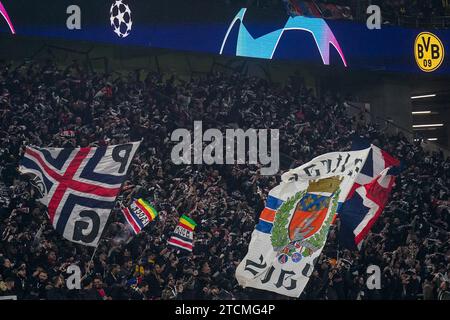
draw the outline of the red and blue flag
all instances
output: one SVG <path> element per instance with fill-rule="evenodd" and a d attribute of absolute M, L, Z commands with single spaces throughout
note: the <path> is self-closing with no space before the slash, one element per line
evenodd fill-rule
<path fill-rule="evenodd" d="M 341 244 L 346 248 L 351 249 L 361 248 L 362 241 L 367 235 L 376 221 L 380 216 L 388 200 L 391 191 L 394 185 L 396 176 L 399 170 L 400 162 L 385 151 L 373 145 L 372 146 L 369 155 L 361 171 L 357 176 L 354 184 L 346 200 L 341 206 L 338 213 L 340 221 L 339 239 Z"/>
<path fill-rule="evenodd" d="M 126 177 L 129 166 L 141 142 L 135 142 L 121 145 L 102 147 L 68 148 L 49 148 L 27 147 L 19 168 L 22 174 L 32 175 L 31 182 L 37 187 L 41 195 L 39 201 L 47 207 L 50 221 L 57 232 L 70 241 L 90 246 L 96 246 L 109 217 L 110 213 L 114 206 L 116 198 Z"/>

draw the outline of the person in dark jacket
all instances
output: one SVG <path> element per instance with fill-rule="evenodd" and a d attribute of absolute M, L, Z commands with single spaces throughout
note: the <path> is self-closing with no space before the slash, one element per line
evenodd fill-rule
<path fill-rule="evenodd" d="M 120 266 L 116 264 L 113 264 L 110 270 L 105 278 L 105 282 L 108 286 L 109 287 L 120 284 L 121 282 L 120 270 Z"/>
<path fill-rule="evenodd" d="M 63 277 L 60 274 L 59 276 L 55 276 L 53 279 L 53 284 L 52 288 L 48 289 L 47 294 L 47 299 L 50 300 L 66 300 L 67 298 L 67 290 L 65 286 L 65 282 Z"/>
<path fill-rule="evenodd" d="M 149 290 L 149 286 L 147 282 L 145 281 L 141 281 L 141 283 L 136 287 L 138 288 L 132 288 L 131 291 L 131 300 L 146 300 L 146 295 Z"/>
<path fill-rule="evenodd" d="M 79 293 L 79 299 L 82 300 L 103 300 L 99 293 L 93 287 L 93 281 L 91 277 L 86 277 L 82 282 L 82 288 Z"/>
<path fill-rule="evenodd" d="M 42 300 L 46 298 L 46 288 L 48 284 L 48 275 L 46 271 L 40 270 L 36 272 L 37 276 L 35 276 L 30 288 L 30 298 L 34 300 Z"/>
<path fill-rule="evenodd" d="M 149 284 L 149 289 L 148 296 L 151 297 L 160 297 L 162 292 L 162 285 L 163 281 L 161 277 L 162 269 L 159 264 L 154 264 L 156 265 L 150 265 L 146 267 L 144 273 L 145 271 L 144 278 L 145 282 Z"/>
<path fill-rule="evenodd" d="M 27 276 L 26 267 L 25 264 L 21 265 L 17 271 L 15 279 L 15 286 L 17 293 L 17 298 L 20 300 L 25 299 L 29 291 L 29 282 L 27 278 Z"/>

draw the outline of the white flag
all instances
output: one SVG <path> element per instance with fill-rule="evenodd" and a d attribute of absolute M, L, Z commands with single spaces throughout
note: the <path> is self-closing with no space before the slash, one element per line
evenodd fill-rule
<path fill-rule="evenodd" d="M 21 173 L 33 176 L 32 182 L 39 190 L 42 196 L 40 202 L 48 207 L 48 214 L 50 221 L 57 232 L 70 241 L 89 246 L 97 246 L 100 238 L 123 182 L 125 181 L 129 166 L 141 142 L 135 142 L 126 144 L 106 147 L 68 148 L 47 148 L 27 147 L 19 168 Z"/>
<path fill-rule="evenodd" d="M 327 239 L 329 229 L 337 210 L 339 203 L 344 202 L 357 176 L 367 159 L 370 149 L 358 151 L 329 153 L 322 155 L 305 164 L 282 175 L 282 183 L 270 191 L 265 208 L 261 214 L 259 222 L 254 230 L 247 254 L 236 270 L 236 277 L 241 287 L 251 287 L 274 292 L 291 297 L 299 297 L 307 283 L 312 272 L 316 261 L 320 255 Z"/>

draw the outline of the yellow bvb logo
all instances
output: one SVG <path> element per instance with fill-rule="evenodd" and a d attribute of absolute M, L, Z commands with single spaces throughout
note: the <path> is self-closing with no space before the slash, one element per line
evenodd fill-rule
<path fill-rule="evenodd" d="M 442 42 L 437 36 L 432 33 L 428 32 L 421 32 L 417 37 L 415 41 L 414 48 L 415 58 L 418 65 L 421 70 L 425 72 L 432 72 L 436 70 L 440 67 L 443 62 L 445 54 L 445 50 L 444 46 Z"/>

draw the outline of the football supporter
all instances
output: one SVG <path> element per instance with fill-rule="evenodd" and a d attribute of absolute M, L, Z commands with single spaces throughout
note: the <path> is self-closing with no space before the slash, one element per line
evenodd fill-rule
<path fill-rule="evenodd" d="M 183 81 L 174 76 L 148 73 L 143 81 L 138 71 L 122 76 L 101 73 L 87 74 L 72 66 L 62 69 L 49 60 L 22 64 L 18 68 L 7 62 L 0 64 L 0 179 L 8 191 L 8 197 L 0 203 L 0 296 L 16 295 L 18 299 L 209 299 L 281 298 L 271 293 L 239 288 L 234 276 L 235 269 L 246 253 L 250 237 L 269 190 L 279 182 L 279 176 L 261 176 L 256 165 L 177 166 L 172 163 L 170 135 L 176 128 L 192 128 L 194 120 L 203 120 L 203 127 L 226 128 L 272 128 L 280 130 L 280 148 L 285 157 L 293 160 L 291 167 L 295 167 L 323 153 L 349 149 L 353 137 L 358 136 L 372 142 L 403 161 L 405 169 L 398 178 L 389 203 L 359 252 L 339 249 L 337 238 L 331 234 L 302 299 L 444 299 L 448 294 L 450 248 L 449 241 L 450 214 L 448 206 L 439 201 L 449 199 L 450 175 L 450 160 L 441 153 L 428 153 L 419 144 L 408 141 L 403 135 L 389 136 L 373 123 L 362 121 L 360 117 L 349 117 L 343 100 L 327 93 L 321 100 L 311 90 L 296 84 L 282 86 L 239 74 L 210 74 Z M 130 171 L 129 178 L 118 200 L 126 204 L 139 197 L 149 199 L 160 213 L 159 218 L 130 240 L 123 235 L 125 222 L 118 207 L 112 212 L 111 222 L 94 256 L 93 249 L 68 242 L 54 231 L 46 215 L 46 208 L 35 201 L 40 196 L 28 180 L 19 177 L 17 167 L 26 145 L 61 147 L 102 146 L 136 141 L 143 138 L 143 142 Z M 197 221 L 193 254 L 185 255 L 166 244 L 182 213 Z M 80 266 L 82 275 L 81 289 L 65 291 L 64 284 L 68 277 L 67 268 L 71 263 Z M 382 272 L 382 290 L 365 289 L 367 266 L 377 264 Z M 97 95 L 106 87 L 108 95 Z"/>

